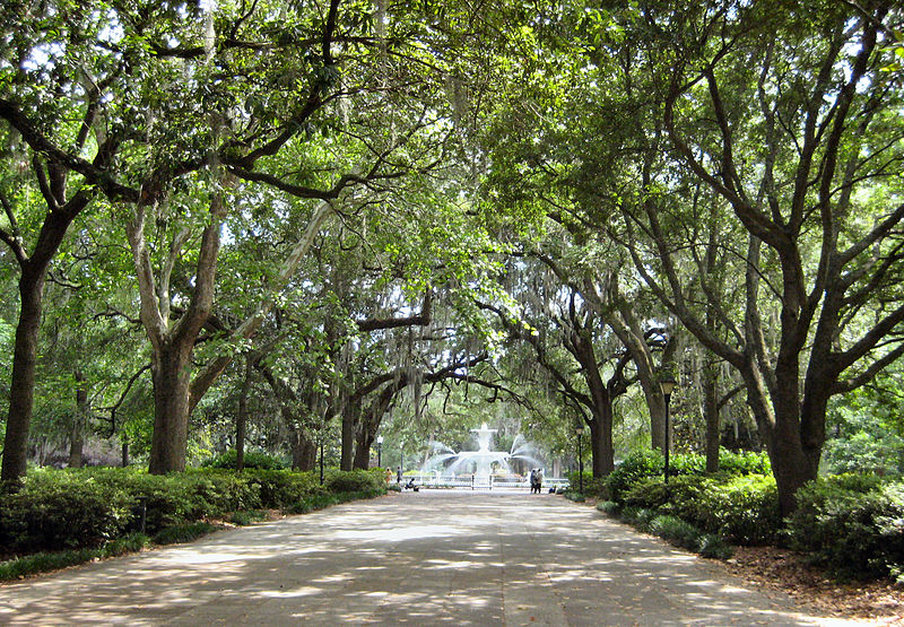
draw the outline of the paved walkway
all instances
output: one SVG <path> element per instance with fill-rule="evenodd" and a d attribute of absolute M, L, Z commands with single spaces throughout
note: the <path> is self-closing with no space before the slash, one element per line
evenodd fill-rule
<path fill-rule="evenodd" d="M 0 624 L 258 625 L 415 624 L 507 625 L 820 624 L 827 622 L 797 613 L 790 599 L 754 592 L 726 574 L 720 564 L 697 558 L 611 521 L 592 508 L 543 494 L 426 490 L 340 506 L 271 523 L 217 533 L 197 542 L 92 564 L 21 583 L 0 586 Z"/>

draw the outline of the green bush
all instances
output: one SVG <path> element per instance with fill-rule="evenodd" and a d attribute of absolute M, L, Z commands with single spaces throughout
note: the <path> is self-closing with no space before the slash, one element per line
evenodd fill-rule
<path fill-rule="evenodd" d="M 319 484 L 319 478 L 314 472 L 294 472 L 263 470 L 250 470 L 242 473 L 242 477 L 257 487 L 260 499 L 261 507 L 275 509 L 285 508 L 313 494 L 324 493 L 327 489 Z"/>
<path fill-rule="evenodd" d="M 175 476 L 187 485 L 191 495 L 192 508 L 189 519 L 197 519 L 207 517 L 220 517 L 229 512 L 241 510 L 257 509 L 261 507 L 260 488 L 241 474 L 223 470 L 194 470 Z"/>
<path fill-rule="evenodd" d="M 783 526 L 775 481 L 771 475 L 748 475 L 732 477 L 726 481 L 709 480 L 698 492 L 694 522 L 707 531 L 717 533 L 736 543 L 746 545 L 759 545 L 773 543 L 779 539 Z"/>
<path fill-rule="evenodd" d="M 663 474 L 664 459 L 658 451 L 645 450 L 631 455 L 619 464 L 613 472 L 608 475 L 606 482 L 610 499 L 623 504 L 623 494 L 635 483 L 644 478 Z"/>
<path fill-rule="evenodd" d="M 789 536 L 792 547 L 807 552 L 814 561 L 827 566 L 838 574 L 849 576 L 898 576 L 904 568 L 904 482 L 884 482 L 878 477 L 867 475 L 841 475 L 816 480 L 801 488 L 797 494 L 797 508 L 788 521 Z"/>
<path fill-rule="evenodd" d="M 383 491 L 385 488 L 385 478 L 383 472 L 378 469 L 371 471 L 366 470 L 340 471 L 334 471 L 329 473 L 325 479 L 325 485 L 328 490 L 333 493 L 350 492 L 360 492 Z"/>
<path fill-rule="evenodd" d="M 257 511 L 251 510 L 253 511 L 237 511 L 233 513 L 229 519 L 230 523 L 240 526 L 247 526 L 256 522 L 260 522 L 266 520 L 267 516 L 265 512 Z"/>
<path fill-rule="evenodd" d="M 249 469 L 274 470 L 284 470 L 288 468 L 288 464 L 282 458 L 259 451 L 246 451 L 244 455 L 244 468 Z M 237 452 L 234 448 L 202 461 L 201 466 L 206 468 L 227 469 L 235 470 L 237 466 Z"/>
<path fill-rule="evenodd" d="M 766 452 L 759 452 L 744 451 L 736 453 L 729 451 L 724 448 L 720 450 L 720 472 L 735 475 L 746 475 L 750 474 L 765 475 L 770 475 L 772 471 L 770 461 Z"/>
<path fill-rule="evenodd" d="M 770 476 L 754 475 L 727 476 L 719 475 L 691 475 L 671 477 L 668 485 L 659 477 L 649 477 L 639 480 L 623 493 L 623 505 L 630 508 L 655 510 L 660 513 L 679 517 L 707 532 L 717 534 L 739 544 L 752 545 L 764 544 L 776 541 L 782 529 L 782 522 L 774 479 Z"/>
<path fill-rule="evenodd" d="M 366 471 L 331 472 L 325 486 L 319 485 L 319 477 L 311 473 L 252 469 L 239 473 L 218 469 L 193 470 L 163 476 L 151 475 L 136 469 L 102 468 L 103 469 L 31 470 L 18 491 L 0 494 L 0 546 L 12 554 L 98 546 L 127 532 L 141 530 L 141 510 L 145 513 L 144 531 L 153 536 L 165 529 L 182 527 L 206 518 L 227 518 L 231 513 L 268 508 L 302 511 L 353 498 L 365 498 L 383 494 L 386 490 L 382 473 Z M 328 502 L 323 499 L 331 495 L 341 496 Z"/>
<path fill-rule="evenodd" d="M 622 509 L 621 516 L 623 520 L 643 531 L 648 531 L 650 522 L 658 515 L 655 510 L 633 507 L 626 507 Z"/>
<path fill-rule="evenodd" d="M 583 474 L 583 495 L 587 497 L 604 498 L 608 498 L 608 494 L 607 477 L 594 478 L 591 473 L 586 470 Z M 570 489 L 576 492 L 580 490 L 581 481 L 578 471 L 573 471 L 566 474 L 569 481 Z"/>
<path fill-rule="evenodd" d="M 690 454 L 677 454 L 670 457 L 670 482 L 677 480 L 684 476 L 716 476 L 720 477 L 757 474 L 767 475 L 771 474 L 771 467 L 766 453 L 745 452 L 735 453 L 721 448 L 720 455 L 720 471 L 714 475 L 705 475 L 705 456 Z M 664 477 L 664 458 L 659 451 L 645 450 L 630 455 L 606 478 L 607 498 L 617 502 L 623 502 L 624 496 L 632 485 L 645 478 Z"/>
<path fill-rule="evenodd" d="M 95 550 L 85 548 L 58 552 L 41 552 L 0 563 L 0 581 L 19 579 L 34 574 L 56 570 L 87 562 L 95 558 Z"/>
<path fill-rule="evenodd" d="M 43 550 L 58 550 L 97 546 L 123 533 L 131 522 L 134 499 L 125 491 L 97 481 L 76 471 L 39 470 L 30 472 L 18 491 L 0 496 L 0 543 L 13 553 Z"/>
<path fill-rule="evenodd" d="M 626 507 L 631 507 L 649 509 L 658 509 L 668 503 L 670 498 L 670 487 L 665 484 L 662 477 L 644 477 L 639 479 L 622 492 L 622 501 Z"/>
<path fill-rule="evenodd" d="M 0 563 L 0 581 L 19 579 L 24 577 L 80 564 L 99 558 L 115 557 L 126 553 L 139 551 L 149 544 L 149 538 L 143 534 L 130 534 L 107 543 L 100 548 L 92 549 L 86 548 L 49 553 L 41 552 L 24 556 Z"/>
<path fill-rule="evenodd" d="M 654 534 L 664 539 L 670 543 L 687 549 L 694 550 L 698 549 L 698 540 L 702 534 L 695 526 L 677 517 L 669 515 L 659 515 L 652 519 L 647 526 L 649 532 Z"/>
<path fill-rule="evenodd" d="M 608 514 L 613 515 L 617 514 L 621 508 L 620 508 L 619 504 L 613 501 L 601 501 L 596 505 L 596 509 L 603 512 Z"/>

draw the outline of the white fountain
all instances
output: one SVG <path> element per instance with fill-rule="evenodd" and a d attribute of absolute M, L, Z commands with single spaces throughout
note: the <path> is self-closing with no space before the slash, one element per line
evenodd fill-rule
<path fill-rule="evenodd" d="M 438 481 L 459 479 L 465 476 L 471 476 L 472 485 L 491 485 L 491 475 L 513 475 L 510 462 L 521 459 L 531 467 L 538 467 L 543 465 L 532 455 L 533 449 L 520 434 L 515 439 L 510 452 L 492 450 L 492 439 L 497 430 L 488 428 L 484 422 L 479 429 L 471 429 L 477 440 L 478 450 L 456 452 L 448 447 L 437 442 L 433 443 L 435 454 L 427 459 L 422 469 L 422 474 L 431 475 Z"/>

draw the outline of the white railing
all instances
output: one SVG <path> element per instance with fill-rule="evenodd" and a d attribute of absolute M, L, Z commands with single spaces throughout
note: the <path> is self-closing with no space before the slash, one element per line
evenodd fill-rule
<path fill-rule="evenodd" d="M 423 488 L 454 488 L 491 490 L 495 488 L 523 489 L 530 490 L 529 479 L 522 479 L 505 477 L 469 475 L 465 475 L 456 477 L 438 476 L 434 474 L 404 474 L 403 485 L 407 485 L 413 478 L 414 485 Z M 566 488 L 570 484 L 566 478 L 544 478 L 542 484 L 545 492 L 552 488 Z"/>

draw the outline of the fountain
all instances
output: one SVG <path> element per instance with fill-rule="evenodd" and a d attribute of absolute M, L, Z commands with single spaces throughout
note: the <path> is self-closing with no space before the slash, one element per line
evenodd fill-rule
<path fill-rule="evenodd" d="M 437 442 L 433 444 L 435 453 L 426 461 L 421 470 L 423 475 L 432 476 L 434 483 L 446 483 L 451 485 L 466 477 L 471 486 L 492 486 L 494 476 L 513 476 L 511 462 L 521 460 L 531 467 L 539 467 L 543 464 L 532 456 L 533 449 L 520 434 L 515 438 L 510 452 L 492 450 L 492 439 L 497 430 L 488 428 L 484 422 L 479 429 L 470 429 L 477 439 L 478 449 L 458 452 Z"/>

